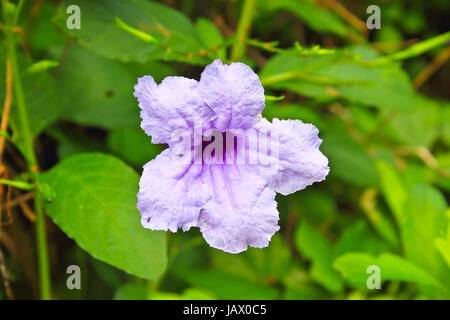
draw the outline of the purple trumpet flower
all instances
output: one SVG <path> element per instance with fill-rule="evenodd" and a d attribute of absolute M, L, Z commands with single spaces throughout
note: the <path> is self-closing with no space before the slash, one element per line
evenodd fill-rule
<path fill-rule="evenodd" d="M 145 165 L 141 179 L 137 206 L 140 212 L 142 225 L 150 230 L 169 230 L 175 233 L 180 227 L 185 231 L 197 226 L 210 246 L 231 253 L 238 253 L 246 250 L 248 246 L 260 248 L 266 247 L 274 233 L 279 230 L 278 222 L 279 216 L 275 199 L 276 192 L 286 195 L 305 188 L 315 182 L 324 180 L 329 172 L 328 159 L 320 152 L 319 147 L 322 141 L 318 136 L 319 131 L 316 127 L 298 120 L 283 120 L 273 119 L 272 123 L 260 116 L 265 104 L 264 90 L 258 77 L 248 66 L 242 63 L 223 64 L 220 60 L 216 60 L 205 68 L 199 81 L 182 77 L 167 77 L 158 85 L 150 75 L 138 79 L 134 95 L 138 99 L 142 117 L 141 127 L 152 139 L 152 143 L 162 143 L 170 145 L 167 149 Z"/>

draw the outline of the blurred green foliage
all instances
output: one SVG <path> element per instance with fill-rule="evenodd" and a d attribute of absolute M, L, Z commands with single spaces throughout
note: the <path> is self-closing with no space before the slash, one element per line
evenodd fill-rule
<path fill-rule="evenodd" d="M 448 43 L 424 42 L 448 31 L 449 2 L 444 0 L 415 1 L 255 0 L 249 36 L 239 40 L 234 33 L 243 13 L 243 1 L 147 0 L 66 0 L 60 1 L 26 1 L 18 20 L 16 36 L 19 65 L 32 136 L 43 173 L 38 180 L 52 195 L 44 205 L 51 220 L 47 223 L 53 297 L 64 299 L 389 299 L 450 299 L 450 211 L 447 203 L 450 193 L 450 107 L 448 86 L 450 71 L 444 61 L 420 88 L 415 82 L 448 51 Z M 284 99 L 268 99 L 263 114 L 266 118 L 297 119 L 312 123 L 320 129 L 321 149 L 330 161 L 330 174 L 325 181 L 286 197 L 277 196 L 281 229 L 265 249 L 254 249 L 235 255 L 209 248 L 197 229 L 171 234 L 142 229 L 136 205 L 138 178 L 143 166 L 161 151 L 139 127 L 139 109 L 132 93 L 137 78 L 149 73 L 158 81 L 171 74 L 198 78 L 203 66 L 218 58 L 228 62 L 231 50 L 237 43 L 247 46 L 246 55 L 240 59 L 258 71 L 267 95 Z M 34 225 L 21 212 L 24 206 L 12 206 L 13 222 L 3 226 L 0 239 L 15 298 L 38 298 L 35 242 L 29 234 Z M 27 180 L 24 137 L 14 97 L 9 122 L 8 141 L 3 158 L 9 177 Z M 69 291 L 66 287 L 66 266 L 78 264 L 82 270 L 82 291 Z M 371 3 L 381 6 L 381 30 L 365 29 L 366 9 Z M 81 30 L 66 28 L 67 6 L 77 4 L 81 10 Z M 366 284 L 370 264 L 381 267 L 381 290 L 370 290 Z M 4 102 L 6 90 L 6 50 L 3 44 L 0 48 L 0 101 Z M 2 193 L 2 202 L 7 203 L 6 193 Z M 1 285 L 0 298 L 6 298 Z"/>

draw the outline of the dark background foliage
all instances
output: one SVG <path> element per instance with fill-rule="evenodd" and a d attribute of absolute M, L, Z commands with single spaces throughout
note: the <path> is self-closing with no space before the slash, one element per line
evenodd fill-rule
<path fill-rule="evenodd" d="M 12 94 L 11 113 L 1 139 L 6 140 L 0 164 L 2 179 L 24 183 L 13 187 L 2 186 L 0 247 L 2 252 L 0 298 L 48 298 L 44 266 L 39 274 L 38 260 L 49 261 L 51 297 L 59 299 L 449 299 L 450 295 L 450 217 L 447 202 L 450 192 L 450 79 L 448 38 L 450 2 L 443 0 L 414 1 L 288 0 L 227 1 L 173 0 L 92 0 L 50 1 L 4 1 L 0 53 L 0 98 L 3 110 Z M 135 196 L 142 165 L 154 158 L 165 146 L 152 145 L 139 126 L 139 109 L 132 93 L 137 77 L 149 74 L 159 81 L 170 74 L 198 78 L 204 66 L 216 58 L 244 61 L 259 74 L 267 96 L 264 114 L 267 118 L 298 119 L 318 126 L 323 143 L 320 150 L 329 158 L 331 171 L 327 180 L 289 196 L 277 196 L 281 228 L 266 249 L 251 249 L 236 256 L 208 247 L 197 228 L 174 234 L 144 230 L 140 225 Z M 367 7 L 373 3 L 381 7 L 381 30 L 366 29 Z M 67 266 L 76 265 L 81 267 L 82 290 L 67 290 Z M 67 6 L 77 4 L 81 10 L 81 30 L 67 30 Z M 370 290 L 366 285 L 368 265 L 378 265 L 381 270 L 382 289 Z M 17 56 L 17 69 L 9 73 L 6 62 L 12 46 Z M 20 9 L 15 29 L 8 29 L 9 17 Z M 48 260 L 42 255 L 43 243 L 38 234 L 47 236 Z M 434 45 L 426 39 L 438 39 L 441 33 L 446 40 Z M 45 234 L 38 226 L 45 219 Z M 8 89 L 8 73 L 14 86 Z M 20 80 L 22 92 L 15 91 Z M 43 204 L 45 216 L 38 214 Z"/>

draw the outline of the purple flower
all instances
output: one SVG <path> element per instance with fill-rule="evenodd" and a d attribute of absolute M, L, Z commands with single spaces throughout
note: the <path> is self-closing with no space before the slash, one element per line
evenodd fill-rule
<path fill-rule="evenodd" d="M 205 68 L 199 81 L 182 77 L 166 77 L 159 86 L 150 75 L 139 78 L 134 93 L 138 100 L 142 118 L 141 127 L 152 138 L 152 143 L 166 143 L 170 147 L 145 165 L 141 179 L 137 205 L 141 215 L 142 226 L 154 230 L 169 230 L 175 233 L 180 227 L 185 231 L 198 226 L 209 246 L 233 253 L 239 253 L 251 246 L 259 248 L 266 247 L 274 233 L 279 230 L 278 222 L 279 216 L 275 199 L 276 192 L 286 195 L 305 188 L 315 182 L 324 180 L 329 171 L 327 158 L 319 151 L 321 140 L 318 136 L 318 129 L 312 125 L 303 123 L 299 120 L 275 120 L 271 123 L 260 116 L 265 104 L 264 90 L 257 75 L 244 63 L 223 64 L 220 60 L 216 60 Z M 260 140 L 255 146 L 246 134 L 252 130 L 270 137 L 270 148 L 263 148 Z M 183 150 L 192 151 L 189 155 L 175 151 L 180 141 L 179 136 L 173 134 L 180 131 L 188 132 L 188 147 Z M 269 165 L 259 162 L 255 163 L 248 161 L 252 154 L 269 161 Z M 245 161 L 239 163 L 237 154 L 243 155 Z M 177 157 L 183 157 L 189 161 L 178 161 Z M 222 142 L 212 149 L 210 144 Z M 200 135 L 200 141 L 194 137 Z"/>

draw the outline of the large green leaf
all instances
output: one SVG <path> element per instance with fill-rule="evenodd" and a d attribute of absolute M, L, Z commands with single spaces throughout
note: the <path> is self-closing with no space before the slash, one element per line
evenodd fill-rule
<path fill-rule="evenodd" d="M 412 189 L 405 206 L 405 222 L 402 228 L 402 236 L 405 249 L 407 255 L 410 260 L 431 274 L 437 279 L 441 280 L 450 290 L 450 270 L 437 250 L 435 243 L 436 239 L 446 234 L 448 223 L 448 218 L 446 214 L 447 205 L 445 199 L 439 191 L 432 187 L 427 185 L 417 185 Z"/>
<path fill-rule="evenodd" d="M 299 251 L 306 257 L 311 260 L 312 264 L 310 272 L 311 274 L 311 278 L 322 285 L 331 292 L 339 292 L 342 288 L 342 280 L 338 273 L 332 268 L 333 253 L 331 246 L 325 238 L 304 220 L 297 229 L 295 237 L 295 244 Z"/>
<path fill-rule="evenodd" d="M 201 53 L 205 49 L 193 25 L 186 16 L 179 12 L 162 4 L 144 0 L 123 0 L 119 1 L 99 0 L 65 0 L 60 5 L 54 21 L 71 35 L 79 39 L 82 44 L 98 54 L 111 59 L 117 59 L 123 61 L 137 61 L 141 62 L 160 59 L 182 61 L 192 63 L 206 63 L 211 59 Z M 66 26 L 66 20 L 69 16 L 66 12 L 68 5 L 79 5 L 81 13 L 81 29 L 68 30 Z M 157 40 L 154 42 L 147 42 L 120 28 L 116 18 L 138 32 L 144 33 Z"/>
<path fill-rule="evenodd" d="M 146 230 L 141 226 L 139 213 L 136 207 L 136 196 L 138 189 L 138 175 L 121 161 L 112 156 L 98 153 L 86 153 L 69 157 L 41 176 L 41 183 L 46 183 L 57 193 L 54 202 L 46 204 L 46 211 L 53 220 L 68 236 L 72 238 L 85 250 L 97 258 L 138 277 L 155 280 L 162 274 L 166 266 L 166 246 L 164 233 Z"/>
<path fill-rule="evenodd" d="M 133 85 L 138 81 L 130 75 L 124 66 L 116 62 L 99 57 L 81 46 L 74 45 L 61 63 L 61 67 L 57 72 L 58 89 L 61 100 L 62 108 L 61 117 L 81 124 L 105 128 L 128 127 L 136 127 L 139 120 L 139 110 L 137 101 L 132 95 Z"/>
<path fill-rule="evenodd" d="M 380 267 L 380 278 L 381 282 L 389 280 L 396 280 L 435 286 L 441 288 L 441 284 L 431 275 L 413 263 L 401 257 L 391 254 L 381 254 L 378 258 L 364 253 L 347 253 L 337 258 L 334 262 L 333 266 L 343 274 L 343 275 L 350 283 L 358 288 L 367 288 L 367 280 L 371 274 L 367 272 L 368 267 L 373 265 Z"/>

